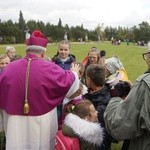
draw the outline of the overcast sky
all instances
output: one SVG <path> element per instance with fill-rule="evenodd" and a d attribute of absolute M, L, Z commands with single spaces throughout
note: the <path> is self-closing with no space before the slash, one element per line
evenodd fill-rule
<path fill-rule="evenodd" d="M 150 0 L 1 0 L 0 3 L 0 18 L 2 21 L 6 21 L 10 19 L 14 21 L 18 22 L 19 15 L 19 11 L 21 10 L 23 14 L 24 19 L 27 21 L 32 19 L 33 20 L 39 20 L 44 22 L 45 23 L 50 22 L 50 24 L 54 24 L 54 25 L 58 24 L 58 21 L 60 17 L 62 21 L 63 26 L 64 25 L 68 23 L 69 27 L 83 24 L 84 28 L 94 30 L 96 26 L 97 27 L 98 24 L 102 25 L 103 22 L 104 26 L 109 26 L 115 27 L 120 26 L 126 26 L 130 27 L 134 25 L 137 25 L 143 21 L 148 21 L 146 22 L 150 23 Z"/>

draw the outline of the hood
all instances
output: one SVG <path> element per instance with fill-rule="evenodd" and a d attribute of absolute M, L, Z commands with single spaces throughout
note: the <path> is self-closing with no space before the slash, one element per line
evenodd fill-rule
<path fill-rule="evenodd" d="M 71 127 L 75 134 L 76 134 L 82 139 L 85 141 L 86 141 L 95 145 L 101 146 L 100 145 L 102 144 L 103 138 L 103 130 L 99 123 L 90 122 L 86 120 L 82 119 L 76 115 L 75 115 L 71 113 L 67 115 L 64 121 L 64 123 L 65 125 Z"/>

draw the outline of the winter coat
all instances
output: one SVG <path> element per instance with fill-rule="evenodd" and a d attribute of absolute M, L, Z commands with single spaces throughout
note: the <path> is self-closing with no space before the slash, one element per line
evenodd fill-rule
<path fill-rule="evenodd" d="M 79 138 L 80 144 L 80 149 L 83 150 L 98 150 L 98 147 L 102 144 L 103 138 L 103 130 L 99 123 L 96 123 L 90 122 L 86 120 L 82 119 L 76 115 L 70 113 L 66 116 L 62 129 L 62 131 L 66 136 L 75 137 Z"/>
<path fill-rule="evenodd" d="M 71 66 L 72 63 L 76 61 L 76 57 L 74 55 L 70 54 L 66 60 L 67 61 L 62 62 L 58 55 L 59 54 L 55 55 L 53 59 L 52 60 L 54 63 L 55 61 L 55 64 L 59 65 L 62 69 L 66 70 L 70 70 Z M 62 104 L 62 103 L 58 105 L 57 108 L 58 121 L 59 127 L 58 127 L 60 131 L 62 123 L 62 118 L 61 120 L 62 116 L 62 106 L 63 108 Z"/>
<path fill-rule="evenodd" d="M 110 150 L 111 148 L 111 142 L 116 142 L 112 137 L 106 130 L 105 128 L 104 115 L 103 117 L 104 113 L 104 112 L 108 103 L 109 103 L 110 98 L 109 85 L 105 85 L 102 89 L 96 92 L 92 93 L 88 93 L 84 95 L 85 100 L 86 99 L 89 99 L 93 104 L 98 112 L 98 119 L 101 124 L 102 127 L 104 127 L 104 138 L 103 143 L 101 149 L 102 150 Z"/>
<path fill-rule="evenodd" d="M 147 73 L 142 75 L 138 78 L 137 79 L 132 88 L 126 99 L 123 101 L 121 98 L 117 97 L 112 98 L 108 105 L 104 114 L 105 121 L 107 129 L 115 138 L 119 140 L 130 139 L 130 141 L 129 150 L 150 150 L 150 73 Z"/>
<path fill-rule="evenodd" d="M 55 59 L 55 60 L 52 61 L 56 62 L 54 63 L 58 65 L 65 70 L 70 70 L 71 65 L 74 61 L 75 63 L 75 58 L 71 55 L 69 55 L 67 60 L 64 62 L 60 61 L 62 60 L 57 56 Z"/>

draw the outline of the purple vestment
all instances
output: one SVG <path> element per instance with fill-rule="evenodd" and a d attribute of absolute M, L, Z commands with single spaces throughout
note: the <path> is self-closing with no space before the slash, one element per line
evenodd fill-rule
<path fill-rule="evenodd" d="M 8 114 L 15 115 L 24 115 L 23 110 L 24 103 L 25 97 L 25 77 L 28 59 L 27 58 L 31 58 L 32 59 L 30 67 L 28 92 L 28 101 L 30 108 L 30 110 L 28 116 L 35 116 L 42 115 L 50 111 L 60 103 L 61 103 L 71 86 L 75 79 L 75 78 L 74 74 L 70 71 L 66 71 L 61 68 L 57 65 L 51 62 L 50 62 L 40 59 L 36 56 L 32 54 L 28 54 L 25 58 L 21 59 L 20 59 L 9 64 L 3 71 L 0 77 L 0 109 L 1 109 L 5 110 Z"/>

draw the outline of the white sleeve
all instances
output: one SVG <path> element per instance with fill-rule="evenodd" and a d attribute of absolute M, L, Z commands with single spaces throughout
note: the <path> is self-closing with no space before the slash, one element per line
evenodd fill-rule
<path fill-rule="evenodd" d="M 78 90 L 79 88 L 80 81 L 77 73 L 73 71 L 72 72 L 74 73 L 75 77 L 75 79 L 72 85 L 67 93 L 65 97 L 68 98 Z"/>

